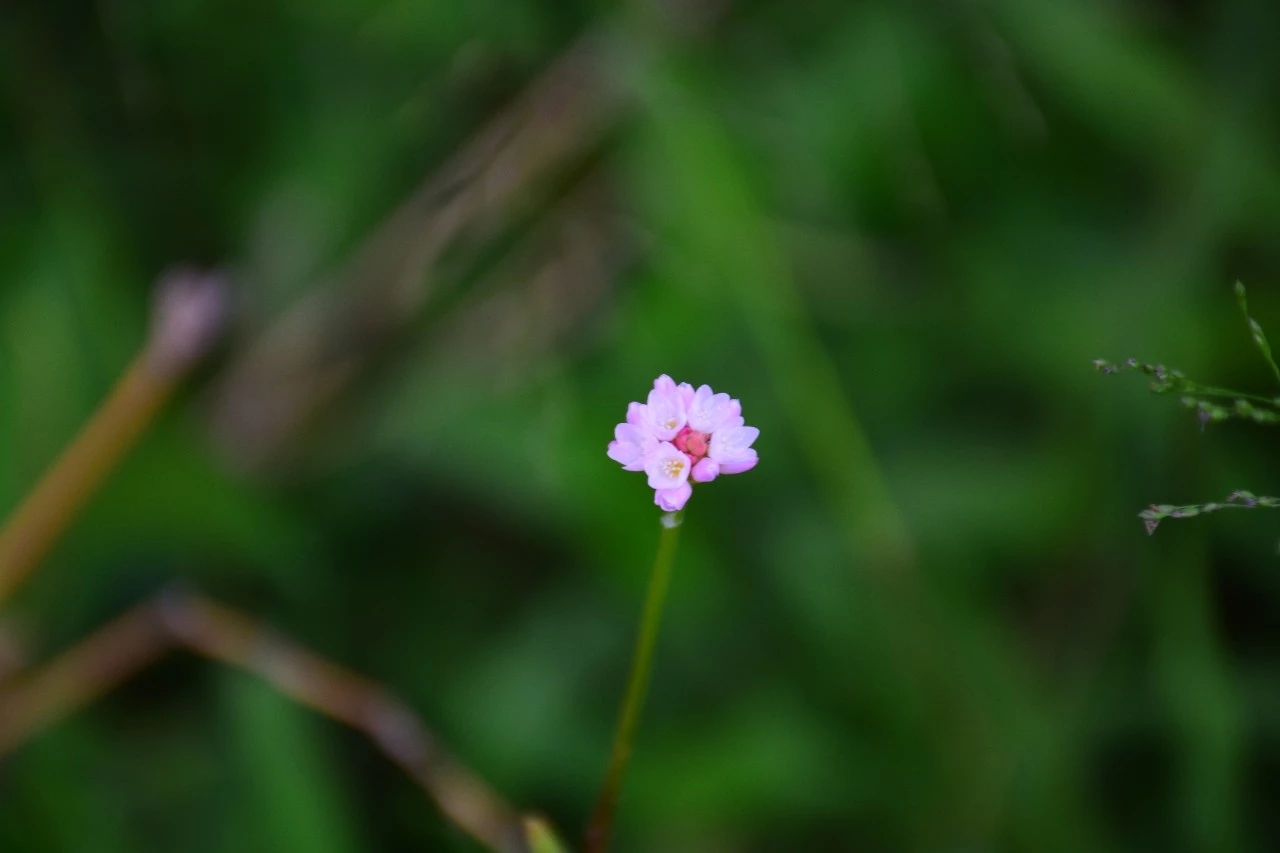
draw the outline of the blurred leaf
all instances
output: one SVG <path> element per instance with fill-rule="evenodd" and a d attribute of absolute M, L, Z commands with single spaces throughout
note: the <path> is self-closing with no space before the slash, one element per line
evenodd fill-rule
<path fill-rule="evenodd" d="M 525 818 L 527 837 L 531 853 L 567 853 L 568 849 L 562 844 L 546 821 L 535 816 Z"/>
<path fill-rule="evenodd" d="M 819 341 L 747 177 L 750 168 L 717 118 L 714 108 L 699 97 L 697 69 L 659 60 L 645 78 L 647 117 L 642 160 L 634 164 L 639 174 L 661 174 L 661 180 L 636 181 L 635 192 L 663 237 L 661 260 L 672 287 L 721 324 L 738 320 L 746 326 L 792 439 L 803 452 L 811 474 L 825 489 L 849 541 L 851 552 L 870 565 L 909 563 L 911 547 L 903 521 L 886 489 L 865 433 L 840 384 L 839 375 Z M 735 395 L 752 401 L 752 385 L 735 390 Z M 761 441 L 762 455 L 768 448 L 767 434 Z"/>
<path fill-rule="evenodd" d="M 251 676 L 237 672 L 222 672 L 219 677 L 237 744 L 237 761 L 243 769 L 246 804 L 256 813 L 263 837 L 270 841 L 271 849 L 315 853 L 354 853 L 360 849 L 344 796 L 345 780 L 333 770 L 313 715 Z"/>
<path fill-rule="evenodd" d="M 6 849 L 43 853 L 80 850 L 98 853 L 125 853 L 136 848 L 138 841 L 129 830 L 128 816 L 122 806 L 129 801 L 128 793 L 112 783 L 110 757 L 101 738 L 102 732 L 80 720 L 70 720 L 56 726 L 20 751 L 11 765 L 18 771 L 13 786 L 7 790 L 5 800 L 12 804 L 12 809 L 0 809 L 0 839 L 10 839 Z"/>

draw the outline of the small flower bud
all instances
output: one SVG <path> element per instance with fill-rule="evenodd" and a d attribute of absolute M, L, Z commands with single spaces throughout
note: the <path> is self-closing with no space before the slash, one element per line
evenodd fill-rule
<path fill-rule="evenodd" d="M 180 375 L 190 369 L 207 355 L 221 335 L 227 313 L 228 287 L 224 277 L 217 272 L 201 272 L 187 268 L 180 268 L 163 274 L 154 296 L 152 325 L 148 347 L 149 364 L 156 372 L 168 377 Z"/>

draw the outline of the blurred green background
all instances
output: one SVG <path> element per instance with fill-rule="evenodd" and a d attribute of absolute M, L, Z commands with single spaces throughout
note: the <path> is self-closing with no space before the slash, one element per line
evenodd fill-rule
<path fill-rule="evenodd" d="M 601 778 L 658 526 L 650 489 L 604 457 L 613 426 L 660 372 L 732 393 L 761 432 L 758 469 L 699 489 L 691 501 L 650 699 L 621 811 L 619 851 L 1254 851 L 1280 848 L 1280 587 L 1276 519 L 1262 510 L 1168 523 L 1148 539 L 1135 515 L 1145 505 L 1280 490 L 1273 435 L 1251 424 L 1200 425 L 1134 376 L 1098 377 L 1092 358 L 1163 360 L 1209 383 L 1275 392 L 1234 306 L 1232 281 L 1248 283 L 1255 318 L 1279 336 L 1280 8 L 1268 0 L 907 0 L 583 2 L 374 0 L 18 0 L 0 10 L 0 506 L 12 508 L 100 401 L 144 338 L 152 280 L 175 261 L 223 265 L 238 285 L 233 333 L 4 612 L 4 630 L 33 667 L 176 577 L 402 694 L 467 763 L 521 807 L 540 810 L 576 840 Z M 476 850 L 368 740 L 293 705 L 249 676 L 179 652 L 0 761 L 0 849 L 36 853 Z M 310 350 L 275 371 L 251 359 L 256 345 L 312 299 L 353 293 L 310 345 L 358 360 L 323 401 L 267 442 L 257 402 L 227 406 L 238 383 L 260 380 L 271 400 L 318 381 Z M 567 55 L 592 58 L 564 95 L 573 105 L 506 126 L 509 113 Z M 449 166 L 489 126 L 499 141 L 535 140 L 485 174 Z M 409 236 L 367 243 L 397 206 L 445 168 Z M 376 270 L 425 246 L 403 300 L 387 299 Z M 468 190 L 490 207 L 439 239 L 440 205 Z M 549 145 L 555 161 L 526 181 L 519 165 Z"/>

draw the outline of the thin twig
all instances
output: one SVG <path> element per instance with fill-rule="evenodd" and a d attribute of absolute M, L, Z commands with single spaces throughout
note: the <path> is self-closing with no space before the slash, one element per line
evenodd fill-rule
<path fill-rule="evenodd" d="M 406 704 L 376 682 L 322 658 L 270 629 L 265 623 L 200 596 L 173 589 L 128 611 L 43 667 L 28 672 L 0 686 L 0 755 L 8 753 L 25 741 L 120 684 L 177 646 L 256 674 L 281 693 L 322 714 L 364 733 L 393 762 L 397 764 L 432 798 L 450 821 L 492 850 L 507 853 L 527 853 L 522 817 L 480 778 L 450 755 Z"/>
<path fill-rule="evenodd" d="M 157 285 L 150 332 L 143 348 L 84 427 L 0 529 L 0 603 L 39 565 L 74 517 L 137 442 L 189 370 L 205 356 L 219 335 L 225 314 L 226 286 L 220 276 L 181 269 L 168 272 Z"/>
<path fill-rule="evenodd" d="M 16 675 L 0 685 L 0 756 L 5 754 L 74 710 L 95 700 L 166 654 L 174 643 L 157 616 L 153 602 L 148 602 L 135 607 L 99 629 L 48 664 Z"/>
<path fill-rule="evenodd" d="M 364 241 L 344 268 L 318 286 L 261 333 L 220 377 L 213 393 L 211 418 L 218 443 L 244 468 L 261 468 L 286 448 L 310 420 L 349 385 L 395 336 L 411 324 L 439 286 L 434 276 L 439 260 L 451 247 L 491 237 L 601 142 L 627 102 L 622 88 L 607 72 L 607 38 L 599 32 L 582 38 L 570 48 L 512 104 L 492 120 Z"/>
<path fill-rule="evenodd" d="M 4 601 L 41 561 L 79 510 L 145 431 L 174 388 L 173 379 L 154 373 L 146 358 L 140 357 L 131 364 L 107 398 L 69 446 L 7 521 L 0 533 L 0 602 Z"/>
<path fill-rule="evenodd" d="M 446 370 L 463 370 L 493 382 L 494 388 L 512 387 L 546 356 L 602 302 L 607 283 L 634 255 L 630 241 L 624 235 L 609 180 L 598 170 L 582 180 L 463 298 L 449 316 L 442 319 L 415 362 Z"/>
<path fill-rule="evenodd" d="M 1167 518 L 1184 519 L 1227 509 L 1240 508 L 1248 509 L 1259 508 L 1280 508 L 1280 498 L 1269 496 L 1258 496 L 1246 490 L 1238 490 L 1229 494 L 1224 500 L 1200 504 L 1178 506 L 1165 504 L 1154 504 L 1138 513 L 1148 534 L 1154 534 L 1160 523 Z"/>

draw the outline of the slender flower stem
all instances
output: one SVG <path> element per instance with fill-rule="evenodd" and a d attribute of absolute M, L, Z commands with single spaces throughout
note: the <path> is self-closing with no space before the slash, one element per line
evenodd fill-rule
<path fill-rule="evenodd" d="M 658 551 L 651 573 L 638 637 L 621 714 L 613 743 L 610 761 L 598 801 L 587 829 L 585 853 L 603 853 L 607 851 L 624 775 L 631 754 L 635 732 L 644 703 L 652 669 L 653 655 L 672 569 L 683 513 L 667 513 L 662 518 L 662 529 Z"/>

